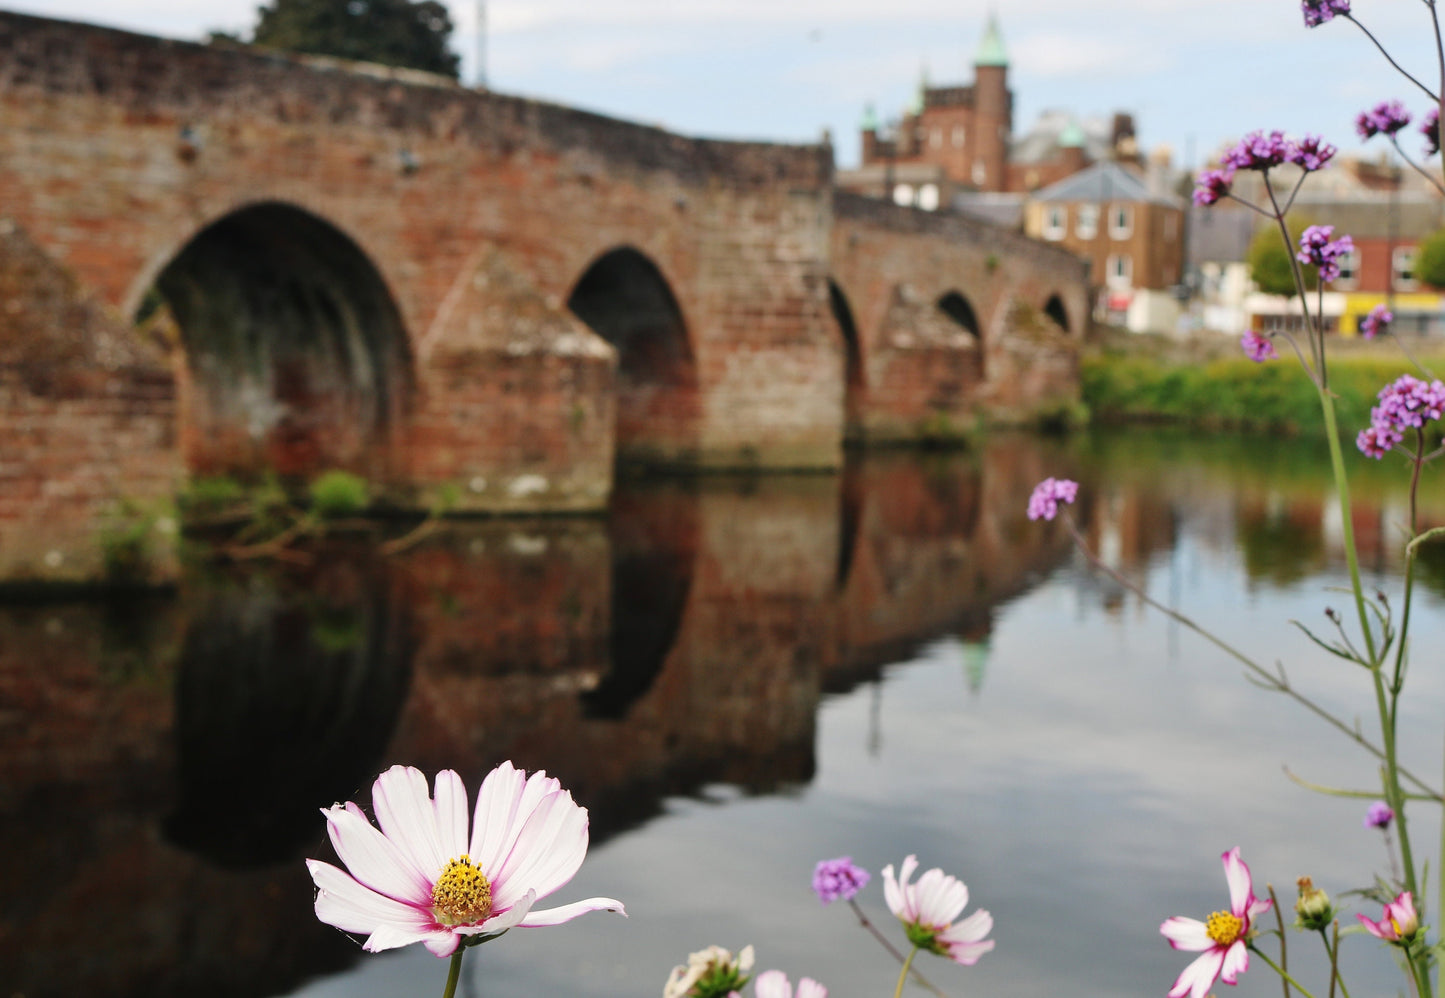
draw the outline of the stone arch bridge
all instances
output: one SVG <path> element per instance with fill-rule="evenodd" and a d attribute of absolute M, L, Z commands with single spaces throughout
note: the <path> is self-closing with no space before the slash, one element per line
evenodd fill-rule
<path fill-rule="evenodd" d="M 695 140 L 577 110 L 469 89 L 424 74 L 154 38 L 0 11 L 0 577 L 84 578 L 96 566 L 57 525 L 89 522 L 172 495 L 185 474 L 256 475 L 266 468 L 298 480 L 335 467 L 365 475 L 394 505 L 422 509 L 444 492 L 475 511 L 596 509 L 607 502 L 616 458 L 700 468 L 827 468 L 839 465 L 845 437 L 900 440 L 959 433 L 979 418 L 1016 419 L 1076 398 L 1074 348 L 1088 316 L 1085 265 L 1055 248 L 964 218 L 932 215 L 835 192 L 830 147 Z"/>

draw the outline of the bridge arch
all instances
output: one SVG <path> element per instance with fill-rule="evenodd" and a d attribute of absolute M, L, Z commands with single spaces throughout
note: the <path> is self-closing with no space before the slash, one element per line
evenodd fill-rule
<path fill-rule="evenodd" d="M 1055 293 L 1048 298 L 1044 306 L 1044 315 L 1066 333 L 1071 333 L 1072 329 L 1068 312 L 1063 300 L 1059 294 Z"/>
<path fill-rule="evenodd" d="M 699 442 L 700 396 L 696 358 L 684 315 L 665 275 L 647 255 L 629 245 L 606 251 L 591 262 L 572 290 L 566 305 L 577 317 L 617 350 L 616 445 L 620 461 L 654 464 L 686 463 L 696 457 Z"/>
<path fill-rule="evenodd" d="M 414 389 L 414 372 L 406 328 L 392 294 L 376 265 L 351 237 L 322 217 L 283 201 L 263 201 L 239 207 L 197 231 L 161 268 L 141 309 L 164 303 L 174 317 L 185 358 L 181 446 L 191 472 L 253 477 L 271 469 L 287 479 L 305 479 L 329 468 L 343 468 L 380 482 L 392 478 L 390 442 L 409 408 Z"/>
<path fill-rule="evenodd" d="M 981 345 L 983 334 L 977 315 L 970 301 L 958 290 L 950 290 L 941 295 L 936 302 L 938 309 L 979 340 Z"/>
<path fill-rule="evenodd" d="M 844 423 L 844 437 L 846 441 L 857 441 L 863 437 L 863 411 L 866 381 L 860 338 L 851 305 L 841 286 L 834 279 L 828 278 L 828 287 L 830 311 L 841 337 L 844 353 L 844 397 L 843 401 Z"/>

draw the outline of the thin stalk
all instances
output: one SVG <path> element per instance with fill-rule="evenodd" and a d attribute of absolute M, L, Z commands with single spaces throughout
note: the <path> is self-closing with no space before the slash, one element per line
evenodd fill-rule
<path fill-rule="evenodd" d="M 1322 347 L 1317 341 L 1322 339 L 1322 325 L 1320 336 L 1316 337 L 1309 332 L 1313 327 L 1310 315 L 1303 270 L 1297 258 L 1293 240 L 1285 220 L 1285 213 L 1280 206 L 1266 170 L 1263 174 L 1264 187 L 1274 211 L 1274 218 L 1282 236 L 1295 284 L 1301 303 L 1302 321 L 1310 340 L 1311 352 L 1316 366 L 1305 364 L 1305 369 L 1319 390 L 1324 392 L 1326 384 L 1323 366 Z"/>
<path fill-rule="evenodd" d="M 901 998 L 904 985 L 913 959 L 918 951 L 918 947 L 914 945 L 904 962 L 898 979 L 893 998 Z"/>
<path fill-rule="evenodd" d="M 1360 22 L 1353 17 L 1349 12 L 1340 16 L 1342 16 L 1352 21 L 1365 34 L 1391 65 L 1408 80 L 1421 90 L 1426 96 L 1432 99 L 1438 99 L 1438 95 L 1398 64 L 1373 34 Z"/>
<path fill-rule="evenodd" d="M 1266 953 L 1252 944 L 1248 944 L 1249 950 L 1258 956 L 1286 981 L 1296 989 L 1306 998 L 1315 998 L 1312 994 L 1295 980 L 1287 971 L 1270 959 Z"/>
<path fill-rule="evenodd" d="M 869 931 L 878 942 L 900 963 L 905 962 L 905 957 L 877 928 L 867 917 L 861 908 L 854 899 L 849 898 L 848 903 L 858 918 L 861 926 Z M 918 970 L 914 968 L 912 972 L 914 980 L 931 991 L 940 998 L 948 998 L 947 994 L 933 984 Z"/>
<path fill-rule="evenodd" d="M 452 955 L 446 984 L 443 994 L 443 998 L 454 998 L 455 991 L 459 980 L 463 954 L 465 950 L 465 945 L 459 945 Z"/>
<path fill-rule="evenodd" d="M 1064 514 L 1066 526 L 1080 551 L 1092 565 L 1132 592 L 1142 601 L 1198 635 L 1246 667 L 1272 689 L 1286 694 L 1306 709 L 1334 727 L 1381 761 L 1385 760 L 1385 753 L 1354 729 L 1297 691 L 1243 653 L 1203 627 L 1184 614 L 1154 599 L 1132 580 L 1098 558 L 1089 548 L 1066 510 Z M 1432 799 L 1445 801 L 1445 794 L 1435 790 L 1402 766 L 1397 772 Z"/>
<path fill-rule="evenodd" d="M 1338 970 L 1339 940 L 1339 923 L 1337 919 L 1332 922 L 1333 945 L 1329 936 L 1323 928 L 1320 929 L 1320 934 L 1327 953 L 1330 959 L 1330 983 L 1329 998 L 1334 998 L 1337 982 L 1343 998 L 1350 998 L 1348 990 Z"/>
<path fill-rule="evenodd" d="M 1442 194 L 1445 194 L 1445 187 L 1432 171 L 1428 171 L 1414 161 L 1403 149 L 1399 144 L 1396 135 L 1390 135 L 1389 139 L 1402 159 L 1424 179 L 1433 186 Z"/>
<path fill-rule="evenodd" d="M 1287 937 L 1283 920 L 1275 890 L 1272 884 L 1266 884 L 1277 924 L 1280 943 L 1280 963 L 1282 967 L 1287 969 Z M 1281 981 L 1284 998 L 1290 998 L 1290 983 L 1287 976 L 1282 976 Z"/>

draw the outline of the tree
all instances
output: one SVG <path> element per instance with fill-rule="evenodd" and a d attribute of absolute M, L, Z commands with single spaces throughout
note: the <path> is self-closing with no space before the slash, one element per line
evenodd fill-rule
<path fill-rule="evenodd" d="M 1445 288 L 1445 229 L 1441 229 L 1428 236 L 1418 247 L 1414 267 L 1414 277 L 1436 288 Z"/>
<path fill-rule="evenodd" d="M 1277 225 L 1262 226 L 1251 241 L 1246 256 L 1250 277 L 1262 293 L 1293 297 L 1297 292 L 1290 258 L 1297 250 L 1300 236 L 1311 223 L 1302 219 L 1289 224 L 1291 243 L 1288 249 L 1284 246 Z M 1309 265 L 1301 265 L 1307 290 L 1314 290 L 1318 282 L 1317 268 Z"/>
<path fill-rule="evenodd" d="M 275 48 L 418 69 L 458 78 L 460 58 L 447 47 L 453 27 L 447 8 L 436 0 L 272 0 L 272 4 L 259 8 L 260 19 L 254 33 L 253 43 Z"/>

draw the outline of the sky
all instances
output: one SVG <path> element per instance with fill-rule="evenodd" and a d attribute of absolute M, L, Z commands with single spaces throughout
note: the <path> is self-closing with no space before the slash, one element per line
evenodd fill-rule
<path fill-rule="evenodd" d="M 593 110 L 695 136 L 814 143 L 830 129 L 840 167 L 855 166 L 859 155 L 858 124 L 870 101 L 886 119 L 909 104 L 924 70 L 935 85 L 966 83 L 990 10 L 996 10 L 1010 63 L 1017 135 L 1047 109 L 1066 109 L 1084 118 L 1131 112 L 1144 148 L 1171 147 L 1176 165 L 1194 166 L 1245 132 L 1263 128 L 1322 135 L 1345 150 L 1377 154 L 1383 147 L 1361 148 L 1352 128 L 1355 113 L 1383 99 L 1402 97 L 1417 115 L 1427 106 L 1422 94 L 1393 71 L 1359 28 L 1344 20 L 1305 29 L 1296 0 L 672 0 L 487 0 L 486 70 L 492 89 Z M 202 39 L 210 28 L 250 34 L 259 0 L 0 0 L 2 9 L 108 25 L 178 39 Z M 1428 8 L 1417 0 L 1355 0 L 1355 14 L 1418 79 L 1439 80 Z M 456 26 L 452 45 L 463 57 L 463 80 L 476 80 L 478 0 L 445 0 Z M 1412 156 L 1420 143 L 1412 128 L 1402 144 Z"/>

